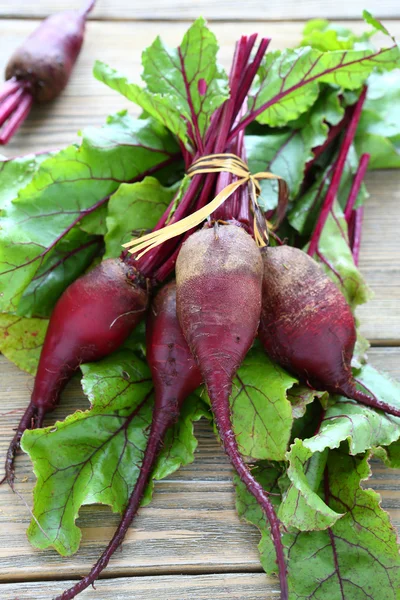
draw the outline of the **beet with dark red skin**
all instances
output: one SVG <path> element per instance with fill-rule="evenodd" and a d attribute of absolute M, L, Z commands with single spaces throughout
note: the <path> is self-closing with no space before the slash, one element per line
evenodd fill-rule
<path fill-rule="evenodd" d="M 262 255 L 264 268 L 261 318 L 259 336 L 265 350 L 270 357 L 315 389 L 345 396 L 400 417 L 400 411 L 356 388 L 351 369 L 351 363 L 356 340 L 356 332 L 355 321 L 349 305 L 341 292 L 325 273 L 318 263 L 300 249 L 288 246 L 263 248 Z"/>
<path fill-rule="evenodd" d="M 12 486 L 13 479 L 13 460 L 24 430 L 32 426 L 41 427 L 45 414 L 53 409 L 58 401 L 61 392 L 69 380 L 82 363 L 99 360 L 119 348 L 143 317 L 147 308 L 148 298 L 147 283 L 133 267 L 118 259 L 107 259 L 87 273 L 76 280 L 67 288 L 59 299 L 52 313 L 41 353 L 30 404 L 21 421 L 7 455 L 6 466 L 6 478 Z"/>
<path fill-rule="evenodd" d="M 87 16 L 94 4 L 93 0 L 81 11 L 66 11 L 54 14 L 43 21 L 13 54 L 7 64 L 5 72 L 6 83 L 0 91 L 0 126 L 4 126 L 0 133 L 0 144 L 6 144 L 29 113 L 33 102 L 44 103 L 51 101 L 60 94 L 67 84 L 83 43 L 86 22 Z"/>
<path fill-rule="evenodd" d="M 231 421 L 230 396 L 232 388 L 232 380 L 256 336 L 261 312 L 262 262 L 259 249 L 250 235 L 241 227 L 232 224 L 203 229 L 193 234 L 183 243 L 176 263 L 177 303 L 178 318 L 184 335 L 203 376 L 211 402 L 212 411 L 224 449 L 242 481 L 264 511 L 270 523 L 272 536 L 277 554 L 282 600 L 288 600 L 288 590 L 285 563 L 279 522 L 267 494 L 254 477 L 240 454 Z"/>
<path fill-rule="evenodd" d="M 155 402 L 152 421 L 146 449 L 138 478 L 121 521 L 111 541 L 89 574 L 72 587 L 59 596 L 56 600 L 70 600 L 94 582 L 108 563 L 112 555 L 122 542 L 129 527 L 136 514 L 168 429 L 177 421 L 184 400 L 202 384 L 202 377 L 183 335 L 178 321 L 176 309 L 176 282 L 171 282 L 160 290 L 153 302 L 147 318 L 146 333 L 147 359 L 151 370 L 155 392 Z"/>

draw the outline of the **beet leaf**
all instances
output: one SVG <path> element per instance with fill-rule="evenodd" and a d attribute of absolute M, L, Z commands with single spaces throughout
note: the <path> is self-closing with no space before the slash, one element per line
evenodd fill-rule
<path fill-rule="evenodd" d="M 146 172 L 171 159 L 177 150 L 176 143 L 162 126 L 150 120 L 133 120 L 124 113 L 110 118 L 105 126 L 99 129 L 91 128 L 85 131 L 81 146 L 72 145 L 43 162 L 30 183 L 21 189 L 2 216 L 2 228 L 0 234 L 0 310 L 9 312 L 16 311 L 22 295 L 42 264 L 43 260 L 59 241 L 87 214 L 108 201 L 108 196 L 117 189 L 120 183 L 144 176 Z"/>
<path fill-rule="evenodd" d="M 161 185 L 158 180 L 152 177 L 147 177 L 141 182 L 130 184 L 122 184 L 109 200 L 106 222 L 107 232 L 105 236 L 106 252 L 104 258 L 115 257 L 121 255 L 121 245 L 144 232 L 151 229 L 155 226 L 170 203 L 176 191 L 176 186 L 166 188 Z M 126 229 L 129 223 L 130 230 Z"/>
<path fill-rule="evenodd" d="M 43 549 L 51 546 L 64 556 L 72 554 L 78 549 L 82 533 L 75 522 L 81 506 L 87 504 L 100 503 L 109 505 L 114 512 L 122 512 L 138 475 L 151 420 L 153 403 L 152 384 L 149 368 L 129 350 L 122 350 L 99 362 L 82 366 L 83 375 L 82 386 L 92 406 L 88 411 L 77 412 L 51 427 L 26 432 L 23 438 L 22 447 L 31 457 L 37 480 L 34 492 L 34 515 L 38 521 L 32 520 L 28 533 L 29 540 L 36 547 Z M 192 461 L 197 443 L 193 435 L 193 422 L 206 414 L 203 402 L 193 395 L 180 420 L 166 442 L 154 474 L 157 479 L 168 476 L 182 465 Z M 152 494 L 148 491 L 143 504 L 147 504 Z"/>
<path fill-rule="evenodd" d="M 336 513 L 345 513 L 333 526 L 323 531 L 311 531 L 303 532 L 291 527 L 282 538 L 286 549 L 290 600 L 297 600 L 301 598 L 345 598 L 351 600 L 362 598 L 382 598 L 395 600 L 400 583 L 400 562 L 395 531 L 387 515 L 380 506 L 379 494 L 369 489 L 362 489 L 360 483 L 369 477 L 368 455 L 349 456 L 343 449 L 329 452 L 324 476 L 324 493 L 327 504 Z M 267 573 L 275 572 L 272 546 L 267 525 L 259 508 L 240 482 L 236 481 L 237 493 L 237 508 L 241 516 L 258 527 L 262 535 L 259 547 L 262 564 Z M 280 493 L 279 478 L 282 472 L 279 466 L 268 463 L 258 471 L 259 478 L 271 492 Z M 270 497 L 277 507 L 280 501 L 277 496 Z"/>
<path fill-rule="evenodd" d="M 368 80 L 368 89 L 367 96 L 357 132 L 356 145 L 359 155 L 366 153 L 371 154 L 369 169 L 400 168 L 400 84 L 399 71 L 385 73 L 373 73 Z"/>
<path fill-rule="evenodd" d="M 389 71 L 400 66 L 400 51 L 396 44 L 390 47 L 377 50 L 352 50 L 324 52 L 308 47 L 279 51 L 267 54 L 259 70 L 259 77 L 249 97 L 248 112 L 230 135 L 234 136 L 236 132 L 255 119 L 271 126 L 283 126 L 298 117 L 312 106 L 319 95 L 321 83 L 334 84 L 348 90 L 358 90 L 374 69 L 379 68 Z"/>
<path fill-rule="evenodd" d="M 90 265 L 103 246 L 102 237 L 90 235 L 75 226 L 54 248 L 53 251 L 48 254 L 22 295 L 17 311 L 19 315 L 25 316 L 48 317 L 52 310 L 57 300 L 66 287 L 84 272 Z"/>
<path fill-rule="evenodd" d="M 33 375 L 36 373 L 40 354 L 48 324 L 48 320 L 41 318 L 27 318 L 1 313 L 0 316 L 0 352 L 21 369 Z"/>
<path fill-rule="evenodd" d="M 142 54 L 143 71 L 142 78 L 146 85 L 144 89 L 103 63 L 97 62 L 94 69 L 94 75 L 103 82 L 137 104 L 177 135 L 185 144 L 189 143 L 194 149 L 203 150 L 203 136 L 210 122 L 211 115 L 228 97 L 227 74 L 216 62 L 218 46 L 215 36 L 206 26 L 204 19 L 199 17 L 187 31 L 179 47 L 175 49 L 167 48 L 159 37 Z"/>
<path fill-rule="evenodd" d="M 292 425 L 292 407 L 290 402 L 287 398 L 287 392 L 298 381 L 273 362 L 260 350 L 253 349 L 246 357 L 233 381 L 233 389 L 231 399 L 233 425 L 239 447 L 242 454 L 255 459 L 284 460 L 290 437 Z"/>

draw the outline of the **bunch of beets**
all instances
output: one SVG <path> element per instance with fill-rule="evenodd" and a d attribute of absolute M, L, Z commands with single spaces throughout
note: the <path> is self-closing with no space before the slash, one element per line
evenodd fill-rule
<path fill-rule="evenodd" d="M 121 542 L 137 511 L 167 430 L 176 422 L 185 398 L 205 382 L 212 411 L 224 449 L 243 482 L 263 509 L 269 521 L 278 563 L 282 598 L 287 600 L 288 590 L 280 524 L 267 493 L 255 479 L 240 453 L 232 426 L 229 400 L 234 376 L 257 336 L 269 356 L 313 388 L 339 394 L 400 417 L 400 411 L 357 389 L 350 366 L 356 339 L 354 317 L 344 297 L 313 258 L 318 251 L 318 240 L 338 189 L 347 155 L 357 126 L 365 96 L 365 89 L 356 104 L 348 108 L 343 122 L 333 128 L 327 140 L 328 145 L 346 128 L 327 195 L 311 240 L 308 253 L 286 245 L 273 233 L 274 246 L 260 246 L 255 240 L 254 204 L 248 184 L 243 185 L 210 216 L 205 226 L 169 240 L 140 256 L 124 251 L 119 259 L 107 259 L 70 285 L 60 298 L 52 314 L 43 347 L 30 403 L 20 423 L 7 455 L 6 478 L 12 487 L 14 479 L 14 457 L 25 429 L 42 426 L 45 414 L 54 408 L 65 385 L 82 363 L 99 360 L 118 349 L 142 319 L 146 318 L 147 356 L 154 382 L 156 398 L 151 428 L 140 474 L 114 537 L 88 575 L 58 598 L 64 600 L 72 598 L 95 581 Z M 270 40 L 262 39 L 254 53 L 256 36 L 243 37 L 237 44 L 229 80 L 231 96 L 214 114 L 207 132 L 198 142 L 192 153 L 182 148 L 186 169 L 203 156 L 230 152 L 245 160 L 243 142 L 245 122 L 240 121 L 242 107 Z M 184 218 L 207 205 L 219 191 L 235 179 L 235 175 L 226 172 L 218 174 L 196 174 L 176 208 L 174 199 L 155 228 L 159 230 Z M 3 93 L 9 104 L 0 108 L 0 119 L 15 109 L 20 99 L 27 105 L 34 86 L 17 70 Z M 367 162 L 364 158 L 360 164 L 347 212 L 351 213 Z M 354 256 L 358 255 L 357 220 L 352 234 Z M 326 144 L 314 150 L 314 160 L 326 149 Z M 278 206 L 275 217 L 277 226 L 282 206 Z M 80 15 L 81 29 L 88 11 Z"/>

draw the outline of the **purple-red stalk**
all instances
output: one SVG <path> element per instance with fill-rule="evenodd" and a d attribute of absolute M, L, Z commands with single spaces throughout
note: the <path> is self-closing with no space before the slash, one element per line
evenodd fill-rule
<path fill-rule="evenodd" d="M 87 15 L 94 5 L 94 0 L 90 0 L 81 11 L 66 11 L 52 15 L 42 22 L 13 54 L 8 62 L 5 75 L 6 81 L 3 88 L 0 92 L 0 126 L 5 125 L 0 132 L 0 144 L 6 144 L 26 118 L 34 101 L 42 103 L 52 100 L 61 93 L 68 81 L 82 46 Z"/>
<path fill-rule="evenodd" d="M 315 253 L 318 247 L 319 240 L 327 219 L 331 211 L 336 198 L 346 161 L 347 156 L 354 139 L 361 114 L 362 108 L 366 97 L 367 89 L 365 86 L 354 108 L 353 113 L 340 148 L 337 160 L 336 160 L 334 173 L 318 218 L 316 225 L 312 234 L 308 250 L 308 254 L 312 257 Z"/>
<path fill-rule="evenodd" d="M 305 175 L 307 175 L 318 159 L 337 138 L 347 125 L 350 119 L 352 107 L 350 106 L 346 108 L 344 116 L 338 124 L 330 126 L 327 138 L 322 145 L 313 148 L 313 158 L 309 160 L 306 164 L 305 169 Z"/>
<path fill-rule="evenodd" d="M 365 153 L 361 156 L 357 171 L 353 181 L 352 185 L 347 201 L 344 212 L 344 216 L 347 222 L 349 223 L 363 180 L 367 171 L 370 158 L 370 154 Z"/>

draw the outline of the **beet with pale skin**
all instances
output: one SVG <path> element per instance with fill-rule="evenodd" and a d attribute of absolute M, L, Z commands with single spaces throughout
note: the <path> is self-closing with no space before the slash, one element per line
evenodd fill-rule
<path fill-rule="evenodd" d="M 66 11 L 54 14 L 43 21 L 13 54 L 7 64 L 5 74 L 6 82 L 0 92 L 0 126 L 4 126 L 0 133 L 0 144 L 6 144 L 28 115 L 33 102 L 42 103 L 49 102 L 59 95 L 67 84 L 83 43 L 87 15 L 94 6 L 95 0 L 91 0 L 81 11 Z"/>
<path fill-rule="evenodd" d="M 94 582 L 108 563 L 112 555 L 122 542 L 130 525 L 135 517 L 168 429 L 177 421 L 184 400 L 202 384 L 202 377 L 183 335 L 178 321 L 176 309 L 176 282 L 171 282 L 160 290 L 152 303 L 147 319 L 146 332 L 147 359 L 151 370 L 155 393 L 155 402 L 151 426 L 146 449 L 138 478 L 121 521 L 111 541 L 89 574 L 72 587 L 64 592 L 55 600 L 70 600 Z"/>
<path fill-rule="evenodd" d="M 262 300 L 262 308 L 259 337 L 268 355 L 314 389 L 327 391 L 334 394 L 338 394 L 385 411 L 396 416 L 400 416 L 399 410 L 357 389 L 351 370 L 351 364 L 356 338 L 355 320 L 346 299 L 337 287 L 327 276 L 318 263 L 299 248 L 284 246 L 263 248 L 262 255 L 264 270 Z"/>
<path fill-rule="evenodd" d="M 278 561 L 282 600 L 286 600 L 288 596 L 286 572 L 279 522 L 267 494 L 251 473 L 240 454 L 231 421 L 230 396 L 232 388 L 232 380 L 256 336 L 261 312 L 262 263 L 259 249 L 251 236 L 238 226 L 232 224 L 205 228 L 193 234 L 183 243 L 176 263 L 177 303 L 178 318 L 184 335 L 200 369 L 207 388 L 216 425 L 226 453 L 239 476 L 266 514 L 270 524 Z"/>
<path fill-rule="evenodd" d="M 55 408 L 61 392 L 69 380 L 82 363 L 98 360 L 117 350 L 143 317 L 147 308 L 148 298 L 147 283 L 133 267 L 118 259 L 107 259 L 87 273 L 76 280 L 66 289 L 58 301 L 52 313 L 42 349 L 30 403 L 18 427 L 7 454 L 6 465 L 6 478 L 12 487 L 14 476 L 13 465 L 14 457 L 24 431 L 29 428 L 42 426 L 44 415 Z"/>

